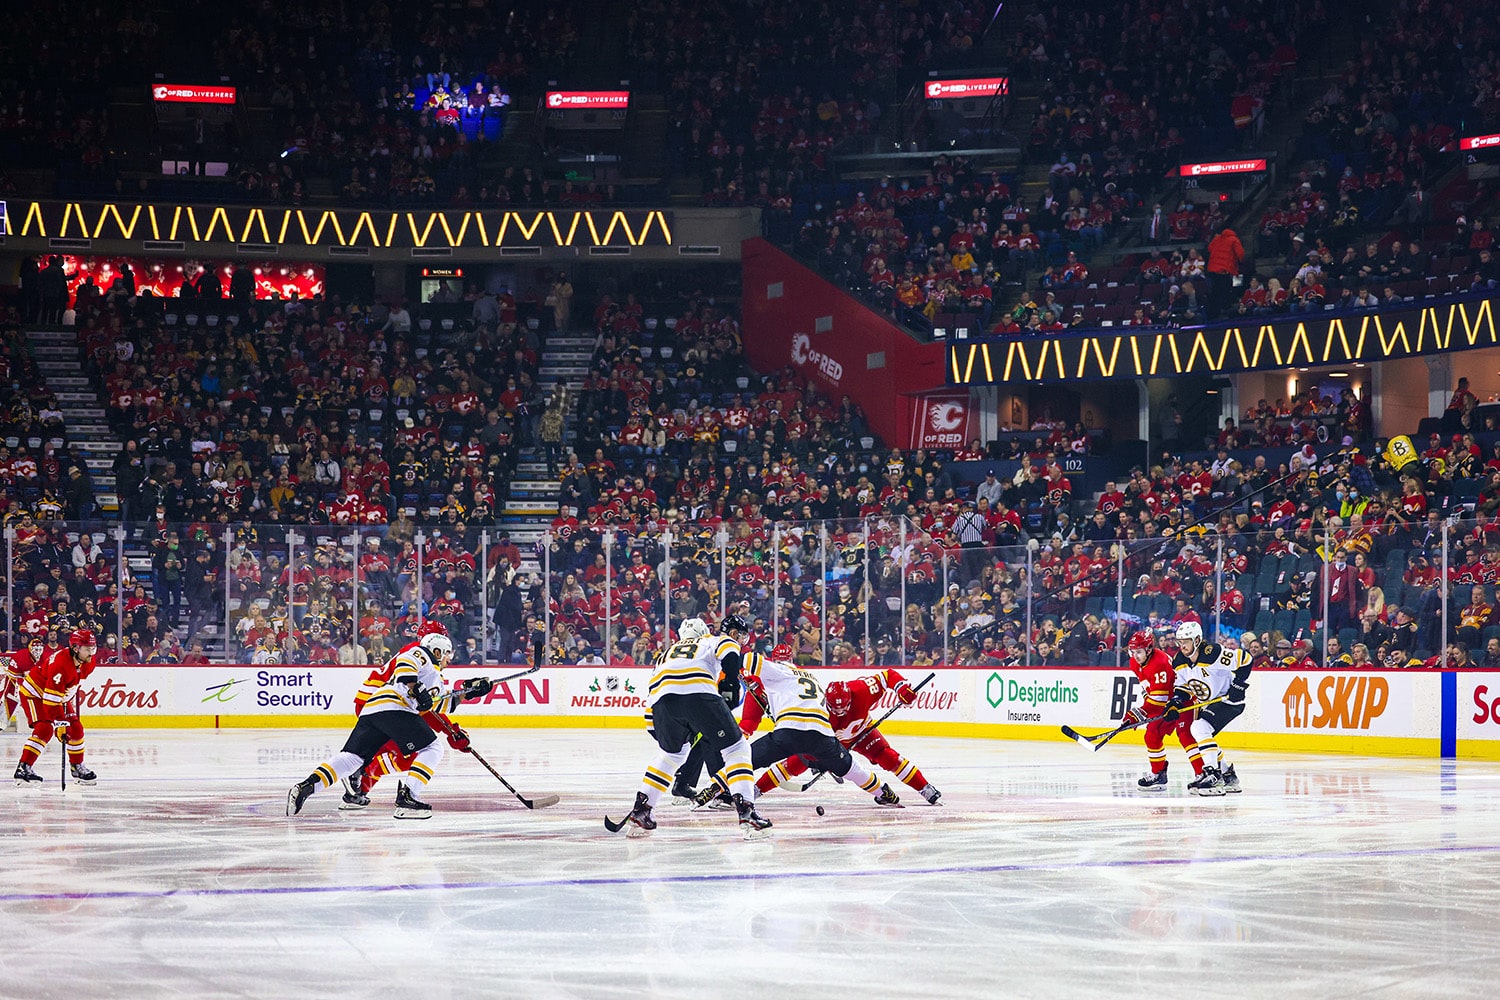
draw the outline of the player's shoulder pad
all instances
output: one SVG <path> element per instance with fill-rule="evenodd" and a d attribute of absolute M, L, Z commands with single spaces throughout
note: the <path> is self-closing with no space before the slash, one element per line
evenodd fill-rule
<path fill-rule="evenodd" d="M 726 636 L 721 636 L 718 640 L 714 648 L 714 655 L 720 659 L 731 654 L 741 652 L 741 648 L 735 640 Z"/>
<path fill-rule="evenodd" d="M 1216 661 L 1222 658 L 1225 650 L 1222 644 L 1217 643 L 1207 642 L 1202 645 L 1201 650 L 1200 662 L 1209 661 Z"/>

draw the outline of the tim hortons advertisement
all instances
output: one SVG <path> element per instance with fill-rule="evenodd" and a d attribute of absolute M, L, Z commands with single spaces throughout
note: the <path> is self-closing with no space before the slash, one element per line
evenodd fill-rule
<path fill-rule="evenodd" d="M 1457 735 L 1458 739 L 1500 741 L 1500 673 L 1460 673 L 1458 677 L 1457 714 Z"/>
<path fill-rule="evenodd" d="M 976 434 L 971 428 L 972 409 L 969 392 L 962 390 L 922 394 L 912 412 L 912 448 L 941 449 L 961 448 Z"/>
<path fill-rule="evenodd" d="M 885 440 L 911 448 L 912 413 L 920 394 L 942 387 L 945 379 L 943 346 L 921 343 L 883 317 L 763 239 L 754 237 L 742 245 L 744 340 L 751 362 L 762 371 L 775 371 L 790 368 L 836 401 L 846 395 L 863 409 L 874 432 Z"/>

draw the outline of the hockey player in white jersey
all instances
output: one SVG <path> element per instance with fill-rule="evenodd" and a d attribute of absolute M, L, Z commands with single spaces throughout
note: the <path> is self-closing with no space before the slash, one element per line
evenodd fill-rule
<path fill-rule="evenodd" d="M 287 816 L 299 815 L 307 799 L 320 787 L 330 787 L 364 767 L 389 742 L 394 742 L 399 751 L 414 758 L 398 791 L 394 816 L 399 819 L 425 819 L 431 817 L 431 807 L 416 791 L 429 785 L 444 753 L 444 744 L 420 714 L 433 710 L 452 711 L 460 702 L 485 696 L 483 677 L 452 688 L 440 674 L 453 655 L 452 641 L 444 634 L 424 634 L 419 642 L 399 652 L 390 663 L 383 683 L 369 695 L 341 752 L 315 768 L 311 774 L 288 790 Z"/>
<path fill-rule="evenodd" d="M 1176 672 L 1173 705 L 1197 704 L 1220 698 L 1224 699 L 1196 711 L 1190 725 L 1191 740 L 1196 741 L 1203 765 L 1203 773 L 1187 786 L 1195 794 L 1213 796 L 1242 791 L 1233 764 L 1223 767 L 1223 753 L 1215 737 L 1244 711 L 1252 659 L 1246 651 L 1204 641 L 1201 625 L 1186 621 L 1178 626 L 1176 636 L 1179 651 L 1173 661 Z"/>
<path fill-rule="evenodd" d="M 751 747 L 752 764 L 758 771 L 795 756 L 873 795 L 877 805 L 899 806 L 899 800 L 891 788 L 857 763 L 833 732 L 822 688 L 812 674 L 791 664 L 752 653 L 745 657 L 743 675 L 747 690 L 740 728 L 747 737 L 753 734 L 767 715 L 775 725 L 771 732 L 755 740 Z"/>
<path fill-rule="evenodd" d="M 634 805 L 627 817 L 617 822 L 605 817 L 605 826 L 613 833 L 628 825 L 628 836 L 646 836 L 657 827 L 651 811 L 688 755 L 696 735 L 710 754 L 724 762 L 716 777 L 728 788 L 745 840 L 758 840 L 769 835 L 770 822 L 757 814 L 753 805 L 753 773 L 749 743 L 739 731 L 731 710 L 741 697 L 739 678 L 743 660 L 741 644 L 749 634 L 749 622 L 733 613 L 722 621 L 722 635 L 714 635 L 700 618 L 687 619 L 679 629 L 679 638 L 662 653 L 648 687 L 646 725 L 659 750 L 645 771 Z"/>

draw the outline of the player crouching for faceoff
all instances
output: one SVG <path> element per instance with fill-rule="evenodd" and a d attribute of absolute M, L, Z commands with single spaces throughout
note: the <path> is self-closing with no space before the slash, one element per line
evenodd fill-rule
<path fill-rule="evenodd" d="M 32 768 L 47 744 L 54 736 L 65 746 L 72 778 L 81 785 L 96 784 L 97 775 L 84 764 L 84 732 L 78 713 L 79 685 L 94 671 L 97 640 L 90 629 L 76 629 L 69 636 L 67 646 L 35 662 L 19 681 L 18 687 L 22 708 L 32 733 L 24 744 L 14 776 L 17 785 L 26 786 L 44 781 Z"/>
<path fill-rule="evenodd" d="M 1213 796 L 1242 791 L 1233 765 L 1222 767 L 1223 753 L 1216 740 L 1218 733 L 1243 712 L 1252 662 L 1248 652 L 1205 641 L 1201 626 L 1193 622 L 1182 622 L 1177 628 L 1175 636 L 1179 651 L 1174 660 L 1175 676 L 1174 704 L 1185 705 L 1222 699 L 1183 716 L 1178 725 L 1179 738 L 1186 748 L 1191 742 L 1196 744 L 1197 759 L 1190 750 L 1190 758 L 1200 770 L 1198 778 L 1187 787 L 1199 795 Z M 1188 730 L 1187 738 L 1183 738 L 1183 728 Z"/>
<path fill-rule="evenodd" d="M 382 776 L 389 774 L 405 774 L 411 769 L 416 753 L 402 750 L 394 741 L 388 741 L 365 767 L 342 779 L 344 789 L 340 809 L 348 811 L 366 808 L 370 803 L 369 794 Z M 470 739 L 465 731 L 436 708 L 421 715 L 423 719 L 435 732 L 445 734 L 449 747 L 460 752 L 470 752 Z M 397 658 L 393 657 L 372 671 L 356 693 L 354 700 L 355 714 L 359 715 L 370 698 L 389 681 Z M 429 635 L 450 636 L 445 626 L 430 619 L 418 626 L 415 640 L 398 650 L 397 655 L 419 646 L 422 640 Z M 476 679 L 468 683 L 468 700 L 486 696 L 493 688 L 492 684 Z"/>
<path fill-rule="evenodd" d="M 766 658 L 755 652 L 744 657 L 743 674 L 747 692 L 739 728 L 747 738 L 755 732 L 765 714 L 771 716 L 774 730 L 751 744 L 751 764 L 758 771 L 792 758 L 809 763 L 872 794 L 877 805 L 899 806 L 899 799 L 889 787 L 856 763 L 846 747 L 835 737 L 822 689 L 811 675 L 776 657 Z M 776 786 L 756 784 L 756 795 Z"/>
<path fill-rule="evenodd" d="M 606 826 L 613 831 L 626 824 L 628 837 L 647 836 L 657 826 L 651 812 L 688 756 L 694 735 L 725 762 L 718 776 L 729 790 L 745 840 L 757 840 L 769 836 L 770 822 L 757 814 L 752 804 L 754 792 L 750 745 L 740 731 L 730 708 L 741 700 L 739 678 L 743 661 L 741 645 L 749 634 L 749 623 L 738 614 L 728 615 L 721 624 L 723 635 L 713 635 L 703 620 L 691 617 L 680 626 L 678 639 L 661 654 L 649 685 L 645 721 L 659 749 L 645 772 L 631 812 L 619 825 L 606 819 Z"/>
<path fill-rule="evenodd" d="M 915 702 L 917 695 L 909 682 L 895 669 L 888 669 L 849 681 L 830 683 L 824 692 L 830 723 L 841 746 L 862 755 L 874 765 L 892 774 L 916 791 L 931 805 L 938 804 L 941 794 L 915 765 L 890 746 L 879 730 L 869 730 L 869 714 L 887 690 L 893 691 L 903 704 L 909 705 Z M 792 778 L 808 770 L 809 762 L 803 754 L 769 768 L 757 781 L 757 790 L 762 793 L 784 785 Z M 885 788 L 889 801 L 879 804 L 896 804 L 899 800 Z M 747 702 L 745 715 L 748 720 L 751 705 Z M 829 769 L 812 760 L 812 766 Z"/>
<path fill-rule="evenodd" d="M 418 796 L 414 788 L 428 786 L 444 754 L 443 744 L 421 714 L 437 709 L 450 711 L 463 701 L 483 697 L 493 685 L 483 678 L 451 689 L 440 673 L 454 654 L 451 639 L 439 632 L 431 632 L 396 654 L 381 685 L 368 697 L 341 752 L 319 766 L 306 778 L 291 787 L 287 796 L 287 816 L 298 815 L 306 801 L 319 787 L 330 787 L 364 767 L 390 742 L 402 753 L 410 756 L 405 779 L 397 789 L 395 819 L 427 819 L 432 807 Z"/>

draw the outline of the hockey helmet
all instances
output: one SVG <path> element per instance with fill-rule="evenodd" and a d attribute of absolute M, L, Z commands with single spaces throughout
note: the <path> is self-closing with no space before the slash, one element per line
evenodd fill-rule
<path fill-rule="evenodd" d="M 436 632 L 431 632 L 419 638 L 419 646 L 435 660 L 444 657 L 451 659 L 454 649 L 451 639 L 447 635 Z"/>
<path fill-rule="evenodd" d="M 93 631 L 86 628 L 80 628 L 73 630 L 69 637 L 69 645 L 72 647 L 84 647 L 97 648 L 97 640 Z"/>
<path fill-rule="evenodd" d="M 1151 631 L 1142 629 L 1135 632 L 1131 635 L 1128 641 L 1128 649 L 1133 652 L 1136 651 L 1148 651 L 1154 647 L 1154 641 Z"/>
<path fill-rule="evenodd" d="M 828 685 L 825 689 L 825 701 L 830 711 L 836 714 L 842 714 L 848 711 L 852 705 L 852 694 L 846 682 L 837 681 Z"/>
<path fill-rule="evenodd" d="M 731 614 L 724 618 L 721 624 L 721 628 L 725 634 L 735 632 L 748 633 L 750 630 L 750 623 L 742 616 L 738 614 Z"/>
<path fill-rule="evenodd" d="M 418 641 L 430 635 L 448 636 L 448 630 L 443 624 L 433 619 L 424 619 L 417 627 L 415 635 Z"/>
<path fill-rule="evenodd" d="M 769 654 L 771 659 L 780 662 L 787 662 L 791 660 L 793 656 L 793 652 L 789 644 L 782 643 L 773 647 Z"/>
<path fill-rule="evenodd" d="M 1189 640 L 1197 642 L 1202 640 L 1204 634 L 1200 624 L 1192 621 L 1183 621 L 1176 627 L 1175 638 L 1179 641 Z"/>
<path fill-rule="evenodd" d="M 683 641 L 693 641 L 709 634 L 710 630 L 707 624 L 700 618 L 694 617 L 686 620 L 680 625 L 678 631 L 679 639 Z"/>

